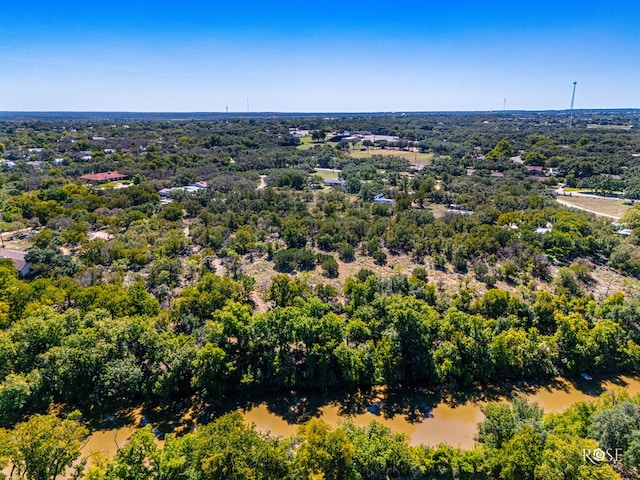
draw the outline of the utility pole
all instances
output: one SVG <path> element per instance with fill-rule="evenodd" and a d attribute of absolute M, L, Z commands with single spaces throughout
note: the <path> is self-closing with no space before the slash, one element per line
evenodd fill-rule
<path fill-rule="evenodd" d="M 570 107 L 570 119 L 569 128 L 571 128 L 572 127 L 573 115 L 574 104 L 576 87 L 577 83 L 575 80 L 573 83 L 573 90 L 571 102 Z"/>

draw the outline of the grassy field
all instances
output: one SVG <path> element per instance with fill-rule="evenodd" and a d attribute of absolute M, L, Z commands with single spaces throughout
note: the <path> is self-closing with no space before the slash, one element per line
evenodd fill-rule
<path fill-rule="evenodd" d="M 311 143 L 303 143 L 295 147 L 299 150 L 307 150 L 312 148 L 317 144 Z"/>
<path fill-rule="evenodd" d="M 407 159 L 411 164 L 426 165 L 430 164 L 433 158 L 433 153 L 418 153 L 406 151 L 387 149 L 370 148 L 369 151 L 357 149 L 356 150 L 352 150 L 349 156 L 355 158 L 365 158 L 374 155 L 387 155 L 396 156 Z"/>
<path fill-rule="evenodd" d="M 622 217 L 630 207 L 630 205 L 624 205 L 622 201 L 618 199 L 603 198 L 580 196 L 558 196 L 557 201 L 562 204 L 586 210 L 596 214 L 618 219 Z"/>
<path fill-rule="evenodd" d="M 123 188 L 127 188 L 133 185 L 133 182 L 129 181 L 110 181 L 112 182 L 107 182 L 99 185 L 97 188 L 103 190 L 118 189 Z"/>
<path fill-rule="evenodd" d="M 314 148 L 316 146 L 324 145 L 328 145 L 334 147 L 335 147 L 339 144 L 336 142 L 304 142 L 296 147 L 299 150 L 306 150 Z"/>
<path fill-rule="evenodd" d="M 320 176 L 324 179 L 338 179 L 340 174 L 341 170 L 334 169 L 320 168 L 315 168 L 315 174 Z"/>
<path fill-rule="evenodd" d="M 300 138 L 301 143 L 296 148 L 300 150 L 307 150 L 313 148 L 313 146 L 319 144 L 314 142 L 313 143 L 311 136 L 306 136 Z"/>
<path fill-rule="evenodd" d="M 426 165 L 430 164 L 433 158 L 433 153 L 419 153 L 408 151 L 390 149 L 370 148 L 368 150 L 362 150 L 362 146 L 359 142 L 352 146 L 352 149 L 348 156 L 355 158 L 365 158 L 374 155 L 387 155 L 396 156 L 407 159 L 411 164 Z M 310 136 L 306 137 L 301 137 L 301 144 L 296 148 L 300 150 L 307 150 L 312 148 L 317 145 L 321 145 L 326 144 L 336 148 L 337 142 L 313 142 Z"/>

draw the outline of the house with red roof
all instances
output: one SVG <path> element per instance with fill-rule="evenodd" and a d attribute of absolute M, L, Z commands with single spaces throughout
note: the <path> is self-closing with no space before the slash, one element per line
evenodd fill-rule
<path fill-rule="evenodd" d="M 127 178 L 127 176 L 117 171 L 109 171 L 107 172 L 86 174 L 79 177 L 80 180 L 84 180 L 93 184 L 99 184 L 108 182 L 113 181 L 118 181 L 123 180 Z"/>

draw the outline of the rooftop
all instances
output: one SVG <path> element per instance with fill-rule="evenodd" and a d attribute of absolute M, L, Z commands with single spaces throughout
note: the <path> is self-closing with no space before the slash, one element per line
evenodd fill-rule
<path fill-rule="evenodd" d="M 21 272 L 28 263 L 25 259 L 27 252 L 5 249 L 0 249 L 0 258 L 7 258 L 12 260 L 16 269 Z"/>
<path fill-rule="evenodd" d="M 89 174 L 83 175 L 78 178 L 92 182 L 105 182 L 114 180 L 118 180 L 126 178 L 126 175 L 116 171 L 108 171 L 110 172 L 105 172 L 93 174 Z"/>

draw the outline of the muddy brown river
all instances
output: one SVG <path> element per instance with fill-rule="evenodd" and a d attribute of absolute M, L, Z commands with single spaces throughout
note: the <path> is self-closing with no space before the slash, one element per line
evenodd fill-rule
<path fill-rule="evenodd" d="M 393 431 L 406 434 L 411 445 L 423 444 L 433 446 L 442 442 L 465 449 L 473 447 L 477 423 L 484 418 L 480 407 L 490 401 L 508 401 L 508 395 L 484 393 L 473 395 L 471 399 L 449 399 L 445 401 L 432 394 L 427 394 L 417 391 L 388 392 L 383 389 L 374 389 L 366 393 L 348 394 L 332 397 L 321 395 L 306 397 L 273 397 L 248 406 L 237 406 L 248 424 L 254 424 L 257 430 L 276 436 L 288 437 L 294 435 L 299 424 L 312 417 L 320 418 L 332 426 L 336 426 L 350 418 L 356 425 L 365 426 L 373 419 L 387 426 Z M 522 394 L 531 401 L 535 401 L 547 412 L 560 412 L 576 402 L 594 400 L 606 390 L 625 389 L 631 396 L 640 393 L 640 377 L 619 376 L 591 380 L 558 378 L 544 384 L 530 384 L 515 386 L 511 394 Z M 131 424 L 120 428 L 94 431 L 82 452 L 86 455 L 94 455 L 98 452 L 111 456 L 135 431 L 136 424 Z"/>

